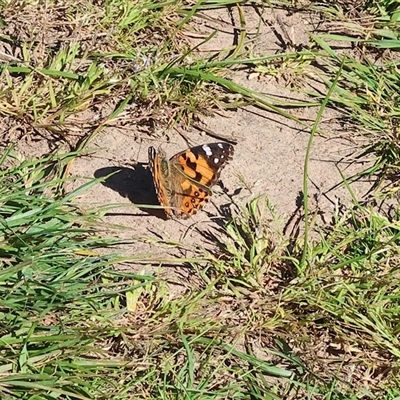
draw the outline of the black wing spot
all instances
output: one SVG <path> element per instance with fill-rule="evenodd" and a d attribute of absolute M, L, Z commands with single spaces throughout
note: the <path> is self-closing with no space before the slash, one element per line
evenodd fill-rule
<path fill-rule="evenodd" d="M 191 169 L 196 170 L 197 163 L 195 162 L 193 162 L 189 160 L 188 162 L 187 160 L 187 164 Z"/>

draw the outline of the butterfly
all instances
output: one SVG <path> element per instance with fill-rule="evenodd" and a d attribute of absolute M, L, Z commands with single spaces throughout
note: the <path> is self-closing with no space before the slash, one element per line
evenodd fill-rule
<path fill-rule="evenodd" d="M 209 199 L 212 193 L 211 188 L 218 181 L 221 171 L 233 156 L 234 150 L 233 145 L 223 142 L 202 145 L 190 148 L 173 156 L 168 160 L 164 151 L 160 150 L 158 152 L 151 146 L 148 150 L 149 164 L 153 177 L 155 187 L 160 205 L 164 207 L 165 213 L 168 218 L 176 217 L 185 219 L 195 214 Z"/>

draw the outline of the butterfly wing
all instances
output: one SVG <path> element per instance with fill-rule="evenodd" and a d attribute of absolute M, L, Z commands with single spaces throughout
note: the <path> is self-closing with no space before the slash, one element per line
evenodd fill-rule
<path fill-rule="evenodd" d="M 186 177 L 205 188 L 211 188 L 218 180 L 222 170 L 225 166 L 233 157 L 234 149 L 231 144 L 221 142 L 219 143 L 212 143 L 194 147 L 177 154 L 170 159 L 171 165 L 179 170 Z"/>
<path fill-rule="evenodd" d="M 181 218 L 187 218 L 196 213 L 208 200 L 212 193 L 210 188 L 217 182 L 224 167 L 233 157 L 234 150 L 233 146 L 227 143 L 220 142 L 196 146 L 179 153 L 167 160 L 163 151 L 158 152 L 151 146 L 148 153 L 150 170 L 151 169 L 158 199 L 160 203 L 164 208 L 167 218 L 174 216 Z"/>
<path fill-rule="evenodd" d="M 173 156 L 170 160 L 171 169 L 175 169 L 179 173 L 174 181 L 173 199 L 175 204 L 179 204 L 179 208 L 174 214 L 185 219 L 194 214 L 203 207 L 211 195 L 211 187 L 217 182 L 224 167 L 232 158 L 234 150 L 233 146 L 227 143 L 212 143 L 194 147 Z"/>
<path fill-rule="evenodd" d="M 172 217 L 172 211 L 169 207 L 171 200 L 171 173 L 169 161 L 165 158 L 165 153 L 162 151 L 157 152 L 154 147 L 149 147 L 148 154 L 149 166 L 153 176 L 153 180 L 158 200 L 161 206 L 165 207 L 164 209 L 167 217 Z"/>

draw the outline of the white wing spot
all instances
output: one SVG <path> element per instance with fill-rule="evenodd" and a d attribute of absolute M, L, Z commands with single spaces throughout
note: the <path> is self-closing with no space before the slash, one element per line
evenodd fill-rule
<path fill-rule="evenodd" d="M 222 159 L 224 159 L 224 155 L 222 153 L 220 157 Z"/>
<path fill-rule="evenodd" d="M 223 149 L 223 144 L 222 143 L 218 143 L 217 146 L 222 149 Z"/>
<path fill-rule="evenodd" d="M 206 155 L 210 157 L 211 155 L 212 157 L 212 152 L 211 148 L 207 145 L 203 145 L 202 147 L 206 154 Z"/>
<path fill-rule="evenodd" d="M 218 158 L 214 158 L 214 163 L 217 164 L 219 163 L 219 159 Z"/>

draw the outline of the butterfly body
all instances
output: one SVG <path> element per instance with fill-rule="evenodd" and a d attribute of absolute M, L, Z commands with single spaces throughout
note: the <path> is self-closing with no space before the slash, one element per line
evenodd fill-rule
<path fill-rule="evenodd" d="M 168 159 L 166 157 L 165 152 L 161 150 L 157 152 L 153 147 L 149 147 L 149 165 L 152 172 L 158 199 L 160 203 L 164 208 L 167 217 L 187 218 L 196 213 L 209 199 L 212 193 L 211 188 L 218 180 L 221 172 L 224 167 L 232 158 L 234 150 L 233 146 L 227 143 L 214 143 L 193 147 L 177 154 Z"/>

